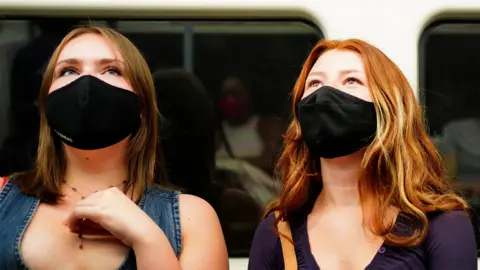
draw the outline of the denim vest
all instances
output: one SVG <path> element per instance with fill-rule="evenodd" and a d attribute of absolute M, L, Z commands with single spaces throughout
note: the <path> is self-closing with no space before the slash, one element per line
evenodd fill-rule
<path fill-rule="evenodd" d="M 38 198 L 26 195 L 20 191 L 11 178 L 0 192 L 0 270 L 13 270 L 28 269 L 21 255 L 20 245 L 24 232 L 37 208 L 40 202 Z M 150 216 L 163 231 L 168 239 L 177 257 L 179 256 L 181 249 L 181 234 L 179 210 L 179 193 L 175 191 L 167 191 L 156 188 L 152 188 L 144 193 L 140 201 L 139 207 Z M 131 248 L 130 251 L 119 269 L 124 270 L 131 270 L 136 269 L 136 261 L 134 253 Z"/>

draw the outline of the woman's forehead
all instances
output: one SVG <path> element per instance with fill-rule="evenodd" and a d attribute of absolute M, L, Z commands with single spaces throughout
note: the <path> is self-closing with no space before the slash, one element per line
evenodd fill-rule
<path fill-rule="evenodd" d="M 332 50 L 324 53 L 319 57 L 311 69 L 310 73 L 314 72 L 319 73 L 339 72 L 344 71 L 355 71 L 360 73 L 364 73 L 364 65 L 363 60 L 359 54 L 355 52 L 348 50 Z"/>
<path fill-rule="evenodd" d="M 73 39 L 68 42 L 61 51 L 57 60 L 57 63 L 63 61 L 67 59 L 75 59 L 83 61 L 105 59 L 114 59 L 123 60 L 120 54 L 110 42 L 103 36 L 98 34 L 88 33 L 89 34 L 84 34 Z"/>

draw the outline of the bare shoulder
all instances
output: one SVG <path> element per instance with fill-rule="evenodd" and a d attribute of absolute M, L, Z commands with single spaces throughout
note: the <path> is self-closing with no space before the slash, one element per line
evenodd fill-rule
<path fill-rule="evenodd" d="M 182 235 L 184 238 L 189 236 L 193 234 L 197 231 L 204 231 L 210 229 L 215 231 L 218 228 L 221 228 L 220 223 L 217 215 L 214 209 L 208 202 L 201 198 L 193 195 L 181 194 L 179 198 L 180 219 L 182 231 Z M 220 233 L 222 233 L 220 229 Z"/>
<path fill-rule="evenodd" d="M 209 219 L 218 220 L 216 213 L 212 206 L 206 201 L 199 197 L 185 194 L 181 194 L 179 197 L 180 213 L 181 223 L 195 222 L 199 220 L 196 219 L 204 220 L 202 221 L 209 222 L 203 219 Z"/>
<path fill-rule="evenodd" d="M 219 220 L 215 211 L 209 203 L 202 199 L 195 196 L 182 194 L 179 198 L 180 210 L 180 218 L 182 234 L 182 252 L 180 257 L 180 261 L 183 269 L 217 269 L 219 270 L 228 269 L 228 256 L 225 242 Z"/>

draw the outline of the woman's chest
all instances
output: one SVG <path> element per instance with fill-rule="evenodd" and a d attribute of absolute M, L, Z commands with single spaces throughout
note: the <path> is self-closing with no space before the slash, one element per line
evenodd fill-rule
<path fill-rule="evenodd" d="M 47 205 L 40 205 L 32 218 L 23 235 L 20 239 L 20 245 L 21 257 L 26 265 L 32 269 L 60 269 L 64 270 L 97 269 L 118 269 L 126 258 L 130 249 L 121 242 L 111 236 L 91 236 L 85 235 L 80 238 L 78 234 L 72 233 L 63 223 L 70 212 L 66 209 L 61 209 Z"/>
<path fill-rule="evenodd" d="M 345 222 L 323 222 L 320 220 L 310 220 L 304 231 L 303 237 L 299 237 L 298 241 L 303 241 L 306 243 L 300 246 L 305 247 L 304 253 L 306 256 L 306 260 L 317 266 L 322 270 L 326 269 L 347 270 L 361 270 L 365 269 L 372 270 L 420 270 L 425 269 L 426 255 L 422 246 L 412 248 L 406 247 L 394 247 L 384 244 L 384 238 L 375 235 L 361 226 L 361 219 L 355 220 L 346 218 L 334 220 L 343 220 Z"/>
<path fill-rule="evenodd" d="M 317 228 L 308 232 L 309 238 L 310 251 L 320 269 L 355 270 L 363 270 L 373 261 L 376 256 L 382 249 L 383 239 L 366 233 L 361 228 L 357 229 L 344 229 L 344 230 L 321 228 Z"/>
<path fill-rule="evenodd" d="M 375 250 L 375 246 L 367 247 L 357 243 L 345 241 L 332 242 L 326 241 L 316 238 L 317 240 L 312 239 L 310 244 L 307 242 L 300 243 L 298 252 L 304 256 L 303 264 L 304 268 L 298 269 L 321 270 L 330 269 L 337 270 L 341 270 L 345 269 L 352 270 L 360 269 L 364 270 L 426 270 L 426 267 L 428 259 L 423 246 L 413 247 L 393 247 L 388 245 L 382 244 Z M 305 241 L 300 238 L 295 241 Z M 341 249 L 342 245 L 345 248 Z"/>

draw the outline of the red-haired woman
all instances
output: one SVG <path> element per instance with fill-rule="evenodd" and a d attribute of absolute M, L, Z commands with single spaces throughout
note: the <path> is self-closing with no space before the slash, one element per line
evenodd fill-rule
<path fill-rule="evenodd" d="M 467 203 L 453 192 L 445 179 L 442 162 L 424 127 L 421 110 L 407 80 L 399 69 L 384 53 L 364 41 L 351 39 L 343 41 L 322 41 L 317 44 L 305 62 L 293 91 L 293 119 L 284 137 L 284 151 L 277 166 L 284 187 L 279 200 L 272 203 L 265 218 L 257 229 L 251 251 L 249 269 L 324 269 L 331 270 L 382 269 L 452 269 L 472 270 L 477 269 L 476 247 L 473 226 L 466 211 Z"/>

